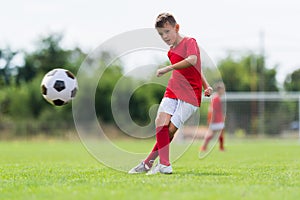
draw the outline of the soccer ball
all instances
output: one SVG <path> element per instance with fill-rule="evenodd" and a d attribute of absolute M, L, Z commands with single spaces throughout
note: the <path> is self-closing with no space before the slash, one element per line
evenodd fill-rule
<path fill-rule="evenodd" d="M 56 106 L 61 106 L 66 104 L 75 98 L 78 88 L 78 84 L 75 76 L 69 71 L 65 69 L 59 68 L 50 71 L 44 76 L 42 81 L 41 84 L 41 91 L 44 98 L 50 103 Z"/>

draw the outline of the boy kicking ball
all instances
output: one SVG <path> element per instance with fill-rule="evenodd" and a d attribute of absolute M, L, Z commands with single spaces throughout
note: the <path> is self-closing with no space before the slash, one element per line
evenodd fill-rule
<path fill-rule="evenodd" d="M 212 93 L 212 90 L 202 72 L 201 68 L 200 51 L 196 41 L 194 38 L 184 37 L 179 34 L 179 25 L 171 14 L 167 13 L 162 13 L 156 18 L 155 28 L 162 39 L 170 48 L 168 55 L 171 65 L 159 69 L 156 73 L 157 77 L 163 76 L 166 73 L 172 71 L 172 75 L 169 81 L 162 100 L 160 104 L 155 122 L 156 130 L 156 142 L 152 150 L 146 159 L 128 172 L 129 174 L 146 173 L 149 175 L 160 173 L 165 174 L 172 174 L 173 170 L 169 158 L 169 145 L 173 138 L 176 132 L 191 116 L 199 108 L 201 104 L 202 86 L 204 89 L 204 95 L 209 97 Z M 160 157 L 157 165 L 153 167 L 152 165 L 157 157 Z"/>

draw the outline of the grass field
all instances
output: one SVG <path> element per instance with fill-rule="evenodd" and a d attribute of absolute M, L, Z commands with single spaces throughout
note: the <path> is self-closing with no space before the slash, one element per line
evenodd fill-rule
<path fill-rule="evenodd" d="M 173 165 L 174 174 L 168 175 L 145 176 L 144 174 L 136 175 L 131 175 L 108 168 L 97 162 L 85 149 L 79 141 L 68 142 L 58 141 L 52 141 L 26 142 L 22 141 L 6 142 L 0 142 L 0 199 L 86 199 L 173 199 L 231 199 L 265 199 L 293 199 L 300 199 L 300 141 L 260 140 L 240 140 L 238 141 L 227 141 L 227 152 L 219 152 L 216 147 L 209 156 L 202 160 L 198 160 L 198 150 L 199 144 L 194 143 L 188 151 L 177 161 Z M 128 141 L 123 144 L 130 146 L 135 143 Z"/>

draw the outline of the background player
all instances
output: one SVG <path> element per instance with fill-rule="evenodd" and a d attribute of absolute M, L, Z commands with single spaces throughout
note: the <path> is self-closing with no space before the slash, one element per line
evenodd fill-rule
<path fill-rule="evenodd" d="M 219 145 L 220 143 L 219 149 L 224 152 L 224 132 L 223 134 L 224 126 L 224 122 L 225 120 L 222 102 L 221 98 L 222 96 L 225 92 L 225 87 L 223 83 L 224 82 L 219 82 L 215 84 L 214 88 L 216 91 L 213 95 L 210 106 L 209 105 L 208 116 L 208 123 L 209 129 L 206 135 L 205 134 L 204 142 L 201 148 L 200 147 L 200 151 L 205 151 L 210 141 L 216 134 L 220 133 L 219 140 Z"/>

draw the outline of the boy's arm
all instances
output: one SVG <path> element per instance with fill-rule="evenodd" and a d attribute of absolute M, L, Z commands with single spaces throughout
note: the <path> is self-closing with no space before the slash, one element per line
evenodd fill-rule
<path fill-rule="evenodd" d="M 189 56 L 183 60 L 179 62 L 172 65 L 167 66 L 157 70 L 157 74 L 156 72 L 157 77 L 159 77 L 170 71 L 171 71 L 175 69 L 181 69 L 186 68 L 191 66 L 196 65 L 197 61 L 197 56 L 195 55 L 191 55 Z"/>
<path fill-rule="evenodd" d="M 196 65 L 197 61 L 197 56 L 195 55 L 191 55 L 189 56 L 183 60 L 179 62 L 172 65 L 167 66 L 157 70 L 157 74 L 156 72 L 157 77 L 159 77 L 170 71 L 171 71 L 175 69 L 181 69 L 186 68 L 191 66 Z M 212 88 L 207 81 L 201 69 L 201 77 L 202 83 L 204 90 L 204 95 L 209 97 L 212 94 L 213 90 Z"/>

